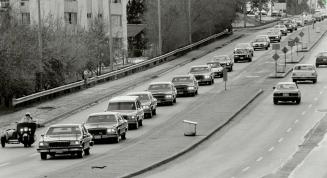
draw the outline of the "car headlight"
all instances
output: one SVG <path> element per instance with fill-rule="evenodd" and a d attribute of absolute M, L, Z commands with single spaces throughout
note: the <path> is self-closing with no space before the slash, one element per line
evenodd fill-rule
<path fill-rule="evenodd" d="M 39 142 L 39 146 L 41 147 L 46 146 L 49 144 L 47 142 L 41 141 L 43 142 Z"/>
<path fill-rule="evenodd" d="M 75 141 L 71 141 L 71 145 L 79 145 L 80 143 L 80 141 L 78 140 L 73 140 Z"/>
<path fill-rule="evenodd" d="M 116 129 L 112 128 L 107 129 L 107 132 L 110 133 L 115 133 L 116 131 Z"/>
<path fill-rule="evenodd" d="M 30 129 L 28 127 L 24 127 L 24 131 L 26 132 Z"/>
<path fill-rule="evenodd" d="M 25 130 L 22 128 L 20 128 L 20 132 L 23 132 Z"/>
<path fill-rule="evenodd" d="M 211 77 L 209 75 L 205 75 L 204 77 L 205 79 L 209 79 Z"/>
<path fill-rule="evenodd" d="M 142 106 L 143 109 L 147 109 L 151 108 L 147 105 Z"/>
<path fill-rule="evenodd" d="M 192 86 L 190 86 L 186 88 L 188 89 L 186 90 L 194 90 L 196 88 Z"/>
<path fill-rule="evenodd" d="M 165 98 L 172 98 L 172 95 L 165 95 Z"/>
<path fill-rule="evenodd" d="M 137 117 L 133 115 L 134 116 L 130 116 L 131 119 L 135 119 Z"/>

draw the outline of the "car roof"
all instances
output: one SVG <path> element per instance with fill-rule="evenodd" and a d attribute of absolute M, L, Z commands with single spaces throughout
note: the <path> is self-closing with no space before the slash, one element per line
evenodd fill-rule
<path fill-rule="evenodd" d="M 191 68 L 200 67 L 209 67 L 207 68 L 211 67 L 207 65 L 198 65 L 194 66 L 191 66 Z"/>
<path fill-rule="evenodd" d="M 117 96 L 113 98 L 110 99 L 109 102 L 113 102 L 117 101 L 119 102 L 123 102 L 127 101 L 125 102 L 134 101 L 136 100 L 140 97 L 136 96 L 129 96 L 123 95 L 125 96 Z"/>
<path fill-rule="evenodd" d="M 296 86 L 296 83 L 294 82 L 278 82 L 277 85 L 288 84 L 295 84 Z"/>
<path fill-rule="evenodd" d="M 172 82 L 168 81 L 163 81 L 165 82 L 153 82 L 148 85 L 164 84 L 168 84 L 173 85 Z"/>
<path fill-rule="evenodd" d="M 95 116 L 108 115 L 116 115 L 119 113 L 117 112 L 113 112 L 109 111 L 107 112 L 103 112 L 93 113 L 88 116 L 90 117 L 91 116 Z"/>
<path fill-rule="evenodd" d="M 147 91 L 138 91 L 136 92 L 131 92 L 126 94 L 127 96 L 131 96 L 139 94 L 151 94 L 151 92 Z"/>
<path fill-rule="evenodd" d="M 173 78 L 184 77 L 192 77 L 194 76 L 190 74 L 187 74 L 183 75 L 179 75 L 173 76 Z"/>

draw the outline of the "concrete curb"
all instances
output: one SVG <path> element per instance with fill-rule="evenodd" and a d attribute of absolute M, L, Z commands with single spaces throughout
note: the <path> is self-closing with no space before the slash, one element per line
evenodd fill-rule
<path fill-rule="evenodd" d="M 88 103 L 73 109 L 72 110 L 55 117 L 51 119 L 40 123 L 43 127 L 44 126 L 52 122 L 69 117 L 69 116 L 82 110 L 84 110 L 92 106 L 97 103 L 102 101 L 113 95 L 116 95 L 123 92 L 131 87 L 135 86 L 133 85 L 120 89 L 120 90 L 107 95 L 99 99 L 89 102 Z M 181 64 L 176 65 L 176 67 L 179 67 L 187 64 L 208 54 L 216 50 L 216 47 L 215 49 L 211 49 L 204 52 L 197 56 L 185 61 L 180 63 Z M 243 37 L 244 35 L 245 34 L 241 34 L 237 36 L 236 36 L 227 42 L 221 45 L 221 47 L 225 46 L 234 41 Z M 161 73 L 157 74 L 160 75 L 169 71 L 175 69 L 175 67 L 171 68 L 166 70 Z"/>
<path fill-rule="evenodd" d="M 212 136 L 218 131 L 220 130 L 228 124 L 240 113 L 250 104 L 264 92 L 262 89 L 259 89 L 256 93 L 249 101 L 245 102 L 241 108 L 237 111 L 224 123 L 212 131 L 206 136 L 197 142 L 191 145 L 179 152 L 162 160 L 151 165 L 145 168 L 135 172 L 122 176 L 121 178 L 128 178 L 136 176 L 144 173 L 154 169 L 169 162 L 174 160 L 179 157 L 194 149 L 199 145 L 210 138 Z"/>

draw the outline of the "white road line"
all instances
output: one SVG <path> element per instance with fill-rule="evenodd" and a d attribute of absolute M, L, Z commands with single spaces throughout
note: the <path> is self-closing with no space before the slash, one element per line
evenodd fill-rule
<path fill-rule="evenodd" d="M 268 151 L 270 152 L 274 150 L 274 147 L 271 147 Z"/>
<path fill-rule="evenodd" d="M 9 165 L 11 163 L 2 163 L 4 164 L 0 164 L 0 167 L 3 167 Z"/>
<path fill-rule="evenodd" d="M 319 99 L 316 97 L 315 96 L 314 101 L 317 101 Z"/>
<path fill-rule="evenodd" d="M 29 156 L 29 157 L 33 157 L 39 155 L 39 153 L 34 153 L 30 155 Z"/>
<path fill-rule="evenodd" d="M 295 120 L 294 122 L 296 125 L 299 121 L 300 120 Z"/>
<path fill-rule="evenodd" d="M 288 128 L 286 132 L 291 132 L 292 128 Z"/>
<path fill-rule="evenodd" d="M 283 137 L 279 139 L 278 142 L 280 143 L 285 139 Z"/>
<path fill-rule="evenodd" d="M 251 167 L 247 167 L 243 169 L 242 168 L 242 172 L 245 172 L 249 170 L 250 168 Z"/>
<path fill-rule="evenodd" d="M 260 157 L 255 161 L 260 162 L 263 158 L 263 157 Z"/>
<path fill-rule="evenodd" d="M 305 115 L 306 113 L 306 111 L 304 111 L 303 110 L 302 115 Z"/>
<path fill-rule="evenodd" d="M 313 107 L 312 106 L 312 104 L 308 105 L 309 108 Z"/>

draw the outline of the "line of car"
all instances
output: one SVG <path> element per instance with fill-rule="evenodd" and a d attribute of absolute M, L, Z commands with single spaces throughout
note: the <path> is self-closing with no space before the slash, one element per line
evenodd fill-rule
<path fill-rule="evenodd" d="M 261 39 L 250 43 L 241 43 L 236 45 L 234 51 L 234 61 L 227 55 L 222 55 L 216 56 L 210 61 L 203 65 L 192 66 L 187 74 L 174 76 L 171 81 L 159 82 L 150 83 L 145 91 L 132 92 L 122 96 L 117 96 L 109 100 L 107 109 L 103 112 L 94 113 L 89 115 L 85 122 L 80 124 L 58 124 L 49 126 L 39 141 L 37 150 L 40 154 L 42 160 L 47 159 L 48 155 L 55 156 L 58 154 L 69 154 L 80 158 L 84 155 L 90 154 L 90 149 L 94 142 L 103 142 L 112 141 L 116 143 L 127 138 L 127 133 L 129 129 L 137 129 L 142 126 L 145 118 L 151 118 L 157 114 L 157 106 L 163 104 L 174 105 L 177 101 L 177 97 L 182 95 L 193 96 L 197 96 L 200 84 L 213 85 L 216 77 L 223 77 L 224 70 L 231 72 L 233 69 L 234 62 L 238 62 L 246 59 L 251 62 L 254 55 L 254 50 L 259 46 L 268 49 L 272 41 L 280 42 L 282 30 L 278 27 L 274 27 L 267 35 L 260 35 L 255 39 Z M 278 86 L 276 90 L 282 88 Z"/>

